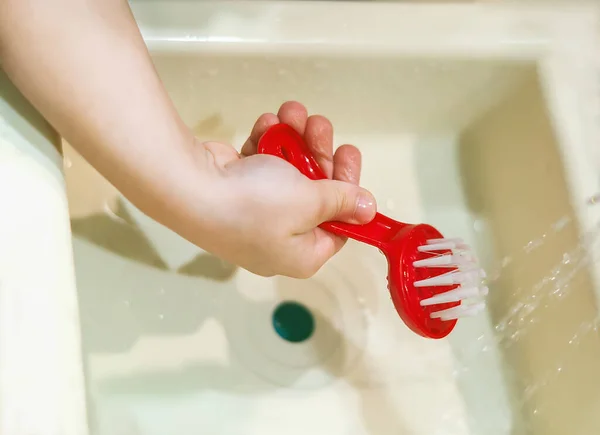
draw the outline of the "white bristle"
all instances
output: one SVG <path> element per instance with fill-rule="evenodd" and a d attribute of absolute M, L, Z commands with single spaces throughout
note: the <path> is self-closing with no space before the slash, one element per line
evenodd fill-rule
<path fill-rule="evenodd" d="M 460 287 L 453 290 L 447 292 L 441 293 L 429 298 L 421 300 L 420 303 L 421 306 L 427 306 L 440 304 L 445 303 L 454 302 L 458 302 L 464 299 L 476 297 L 482 293 L 478 287 Z"/>
<path fill-rule="evenodd" d="M 415 261 L 413 264 L 414 267 L 468 267 L 471 265 L 476 265 L 469 256 L 458 254 L 446 254 L 433 257 Z"/>
<path fill-rule="evenodd" d="M 451 243 L 461 244 L 463 243 L 463 239 L 459 238 L 439 238 L 435 239 L 430 239 L 425 242 L 428 244 L 433 244 L 446 243 L 450 242 Z"/>
<path fill-rule="evenodd" d="M 414 286 L 417 287 L 440 286 L 448 286 L 477 281 L 480 275 L 480 271 L 478 268 L 475 270 L 470 270 L 462 271 L 460 268 L 458 272 L 451 272 L 428 278 L 421 280 L 415 281 Z"/>
<path fill-rule="evenodd" d="M 484 302 L 480 302 L 472 305 L 461 305 L 444 310 L 431 313 L 430 318 L 439 318 L 442 320 L 446 321 L 458 319 L 464 317 L 470 317 L 475 315 L 482 311 L 485 307 Z"/>
<path fill-rule="evenodd" d="M 472 249 L 468 244 L 465 244 L 463 240 L 458 238 L 452 239 L 448 239 L 444 238 L 442 239 L 431 239 L 427 240 L 425 245 L 419 246 L 417 249 L 421 252 L 428 252 L 444 250 L 460 250 L 463 251 Z"/>
<path fill-rule="evenodd" d="M 479 303 L 471 305 L 465 306 L 462 311 L 458 313 L 458 317 L 455 317 L 456 314 L 452 315 L 445 315 L 441 317 L 441 320 L 447 321 L 457 319 L 459 318 L 472 317 L 476 315 L 485 309 L 485 305 L 483 302 L 479 302 Z"/>
<path fill-rule="evenodd" d="M 463 274 L 461 283 L 470 282 L 478 283 L 481 279 L 481 269 L 477 267 L 474 268 L 470 269 L 464 271 L 464 276 Z M 464 269 L 460 269 L 461 271 Z"/>
<path fill-rule="evenodd" d="M 419 260 L 413 262 L 413 267 L 436 267 L 453 265 L 454 263 L 453 255 L 440 255 L 440 256 Z"/>
<path fill-rule="evenodd" d="M 473 262 L 467 262 L 469 263 L 462 264 L 457 266 L 460 271 L 463 272 L 476 272 L 475 275 L 480 276 L 481 272 L 481 269 L 477 263 Z"/>
<path fill-rule="evenodd" d="M 447 321 L 475 315 L 485 308 L 485 303 L 481 300 L 490 293 L 488 287 L 482 284 L 482 279 L 486 278 L 486 273 L 479 266 L 475 257 L 471 251 L 471 247 L 458 238 L 439 238 L 427 240 L 425 245 L 418 247 L 418 251 L 431 254 L 429 258 L 420 259 L 413 262 L 414 268 L 451 268 L 456 270 L 435 276 L 415 281 L 414 286 L 421 287 L 460 286 L 449 291 L 438 294 L 420 301 L 420 305 L 424 307 L 450 303 L 461 302 L 458 306 L 443 310 L 432 312 L 429 317 Z M 452 251 L 439 255 L 435 255 L 435 251 Z"/>
<path fill-rule="evenodd" d="M 435 312 L 432 312 L 430 316 L 432 318 L 459 318 L 461 315 L 465 310 L 465 308 L 461 305 L 447 309 Z"/>
<path fill-rule="evenodd" d="M 476 262 L 476 259 L 474 255 L 467 251 L 465 252 L 461 252 L 458 254 L 454 254 L 459 256 L 465 259 L 465 261 L 472 262 Z"/>
<path fill-rule="evenodd" d="M 417 287 L 440 286 L 449 286 L 460 283 L 457 281 L 455 281 L 456 277 L 454 273 L 447 274 L 442 274 L 434 277 L 421 280 L 415 281 L 414 286 Z"/>
<path fill-rule="evenodd" d="M 443 242 L 445 243 L 430 244 L 419 246 L 417 249 L 421 252 L 439 251 L 442 250 L 450 250 L 457 249 L 457 244 L 452 242 Z"/>

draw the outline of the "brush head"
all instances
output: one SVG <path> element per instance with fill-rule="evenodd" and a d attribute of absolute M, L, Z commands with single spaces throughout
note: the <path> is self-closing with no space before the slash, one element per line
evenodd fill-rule
<path fill-rule="evenodd" d="M 389 263 L 388 280 L 388 288 L 396 310 L 410 329 L 424 337 L 438 339 L 447 336 L 454 328 L 459 318 L 475 315 L 484 309 L 483 299 L 489 290 L 481 283 L 484 276 L 468 246 L 458 239 L 445 239 L 439 231 L 430 225 L 420 224 L 405 227 L 391 240 L 386 254 Z"/>
<path fill-rule="evenodd" d="M 473 315 L 485 308 L 481 300 L 487 293 L 487 288 L 481 284 L 483 273 L 470 253 L 470 248 L 460 240 L 444 238 L 438 230 L 427 224 L 414 225 L 402 223 L 378 213 L 370 223 L 363 225 L 356 225 L 340 222 L 323 222 L 320 227 L 330 232 L 378 247 L 388 259 L 388 288 L 397 311 L 408 327 L 418 334 L 430 338 L 443 338 L 452 331 L 460 317 Z M 258 142 L 258 153 L 278 156 L 291 163 L 310 179 L 317 180 L 326 178 L 301 135 L 287 124 L 278 124 L 269 128 Z"/>

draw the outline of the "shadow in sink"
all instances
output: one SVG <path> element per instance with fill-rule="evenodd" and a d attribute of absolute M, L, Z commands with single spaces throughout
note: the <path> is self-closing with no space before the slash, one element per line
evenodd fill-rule
<path fill-rule="evenodd" d="M 302 383 L 301 378 L 310 377 L 310 372 L 315 370 L 324 371 L 331 382 L 344 379 L 346 370 L 359 366 L 357 370 L 353 370 L 353 376 L 347 379 L 349 385 L 357 393 L 357 399 L 366 433 L 378 434 L 407 433 L 398 411 L 398 406 L 383 388 L 375 394 L 370 390 L 363 398 L 364 384 L 352 380 L 368 378 L 370 374 L 367 365 L 356 364 L 349 368 L 344 362 L 349 354 L 357 354 L 361 351 L 345 338 L 321 313 L 313 312 L 317 324 L 322 333 L 330 335 L 337 344 L 332 348 L 317 340 L 315 345 L 311 346 L 312 356 L 319 360 L 318 365 L 289 371 L 276 371 L 269 374 L 253 372 L 256 376 L 249 376 L 248 367 L 238 363 L 228 365 L 197 363 L 174 369 L 149 371 L 144 373 L 111 377 L 97 386 L 99 394 L 115 397 L 122 396 L 132 397 L 138 395 L 143 398 L 160 396 L 161 399 L 192 397 L 209 390 L 225 393 L 255 397 L 287 389 L 291 391 L 307 390 L 296 386 Z M 256 303 L 247 300 L 242 303 L 248 304 L 248 310 L 261 311 L 269 306 L 258 307 Z M 326 385 L 311 385 L 306 389 L 317 389 Z M 267 377 L 277 377 L 277 384 Z"/>
<path fill-rule="evenodd" d="M 111 377 L 100 384 L 99 389 L 102 393 L 136 395 L 183 395 L 197 392 L 204 389 L 210 389 L 236 393 L 242 393 L 253 394 L 280 388 L 294 388 L 294 384 L 313 367 L 286 372 L 275 374 L 254 373 L 257 376 L 249 376 L 248 368 L 241 364 L 214 364 L 192 363 L 187 366 L 171 370 L 150 370 L 144 373 Z M 334 377 L 341 377 L 344 373 L 344 367 L 343 360 L 346 352 L 336 352 L 337 348 L 331 349 L 317 344 L 312 347 L 312 355 L 321 361 L 318 368 L 326 371 Z M 322 316 L 318 313 L 313 313 L 320 329 L 326 327 L 330 333 L 334 334 L 339 343 L 343 341 L 342 335 Z M 249 310 L 261 309 L 246 302 L 250 305 Z M 267 377 L 277 377 L 276 384 Z"/>
<path fill-rule="evenodd" d="M 89 216 L 71 219 L 71 227 L 74 235 L 90 242 L 115 254 L 161 270 L 168 270 L 167 266 L 143 233 L 138 227 L 119 199 L 114 214 L 98 213 Z M 207 253 L 202 253 L 197 255 L 190 261 L 178 268 L 177 272 L 189 276 L 203 277 L 221 281 L 230 279 L 235 272 L 236 267 L 225 262 Z"/>
<path fill-rule="evenodd" d="M 316 281 L 281 278 L 263 279 L 243 271 L 227 276 L 188 275 L 169 271 L 147 252 L 142 261 L 133 260 L 131 255 L 126 259 L 113 250 L 95 245 L 79 236 L 74 241 L 87 372 L 96 408 L 105 398 L 134 397 L 164 401 L 187 398 L 200 410 L 207 402 L 194 402 L 198 396 L 210 391 L 254 399 L 287 391 L 317 392 L 335 382 L 341 382 L 352 389 L 355 403 L 361 411 L 363 423 L 368 433 L 404 433 L 404 423 L 398 413 L 398 406 L 385 390 L 365 389 L 364 380 L 370 378 L 369 364 L 362 361 L 364 333 L 368 328 L 363 322 L 366 315 L 373 316 L 379 307 L 374 297 L 366 296 L 359 307 L 349 308 L 347 304 L 358 299 L 355 294 L 341 294 Z M 294 300 L 309 308 L 314 320 L 314 332 L 305 342 L 291 343 L 278 336 L 273 327 L 271 315 L 279 303 Z M 340 287 L 358 285 L 362 288 L 374 288 L 366 280 L 340 283 Z M 349 398 L 337 396 L 344 403 Z"/>

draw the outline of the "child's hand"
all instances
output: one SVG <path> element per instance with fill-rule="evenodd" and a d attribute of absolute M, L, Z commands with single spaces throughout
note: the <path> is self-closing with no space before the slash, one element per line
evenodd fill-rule
<path fill-rule="evenodd" d="M 357 186 L 360 169 L 360 155 L 354 147 L 341 147 L 333 156 L 332 127 L 326 119 L 319 117 L 308 118 L 304 107 L 296 103 L 284 104 L 277 115 L 262 115 L 240 155 L 230 146 L 216 143 L 198 143 L 177 112 L 153 66 L 147 48 L 125 1 L 30 1 L 0 1 L 0 47 L 3 70 L 30 101 L 72 146 L 139 209 L 202 248 L 258 274 L 265 275 L 280 274 L 305 278 L 315 273 L 343 245 L 344 240 L 316 228 L 321 223 L 332 219 L 363 224 L 374 217 L 376 203 L 370 194 Z M 303 134 L 322 167 L 332 180 L 311 181 L 284 160 L 272 156 L 254 155 L 257 141 L 268 126 L 280 121 L 290 124 Z"/>
<path fill-rule="evenodd" d="M 205 215 L 197 217 L 195 227 L 202 223 L 203 228 L 197 235 L 187 231 L 183 235 L 204 248 L 255 273 L 266 276 L 281 274 L 294 277 L 310 277 L 333 255 L 343 246 L 346 240 L 316 227 L 324 221 L 338 220 L 353 223 L 368 223 L 376 212 L 375 200 L 370 193 L 358 187 L 361 162 L 360 152 L 354 146 L 344 145 L 333 154 L 333 130 L 328 120 L 320 116 L 307 117 L 306 109 L 300 103 L 288 102 L 281 106 L 278 115 L 264 114 L 257 121 L 249 138 L 243 147 L 241 157 L 231 146 L 213 142 L 197 143 L 197 159 L 207 177 L 204 182 L 209 193 Z M 279 122 L 287 123 L 302 133 L 324 171 L 333 180 L 311 181 L 291 165 L 278 157 L 256 154 L 257 142 L 267 128 Z"/>

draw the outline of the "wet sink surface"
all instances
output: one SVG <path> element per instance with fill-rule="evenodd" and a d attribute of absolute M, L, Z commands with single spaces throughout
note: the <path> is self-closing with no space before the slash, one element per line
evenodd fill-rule
<path fill-rule="evenodd" d="M 262 434 L 461 434 L 557 433 L 576 419 L 593 428 L 597 422 L 569 403 L 573 393 L 592 403 L 598 395 L 590 386 L 598 377 L 593 367 L 600 359 L 600 347 L 595 330 L 595 288 L 580 244 L 581 230 L 543 86 L 534 60 L 423 55 L 359 50 L 331 54 L 322 45 L 289 51 L 257 37 L 247 51 L 242 44 L 218 53 L 205 37 L 168 38 L 165 33 L 178 19 L 166 17 L 169 26 L 150 26 L 157 18 L 148 7 L 135 9 L 143 19 L 156 67 L 186 123 L 202 138 L 242 144 L 257 116 L 292 98 L 304 102 L 311 113 L 323 113 L 333 121 L 336 144 L 355 143 L 363 153 L 362 184 L 375 194 L 382 212 L 402 221 L 431 223 L 448 235 L 461 236 L 474 245 L 490 276 L 490 309 L 479 317 L 463 321 L 447 340 L 425 340 L 410 332 L 396 315 L 385 286 L 386 261 L 376 250 L 351 242 L 312 279 L 261 278 L 229 265 L 195 247 L 139 213 L 67 146 L 66 169 L 89 386 L 94 420 L 99 433 L 157 435 L 175 433 Z M 288 325 L 299 330 L 312 324 L 302 340 L 286 341 L 272 316 L 284 302 L 294 302 L 307 309 Z M 242 19 L 234 12 L 212 19 L 227 28 Z M 221 29 L 215 23 L 193 24 L 189 18 L 188 28 Z M 549 424 L 558 409 L 565 418 Z"/>

